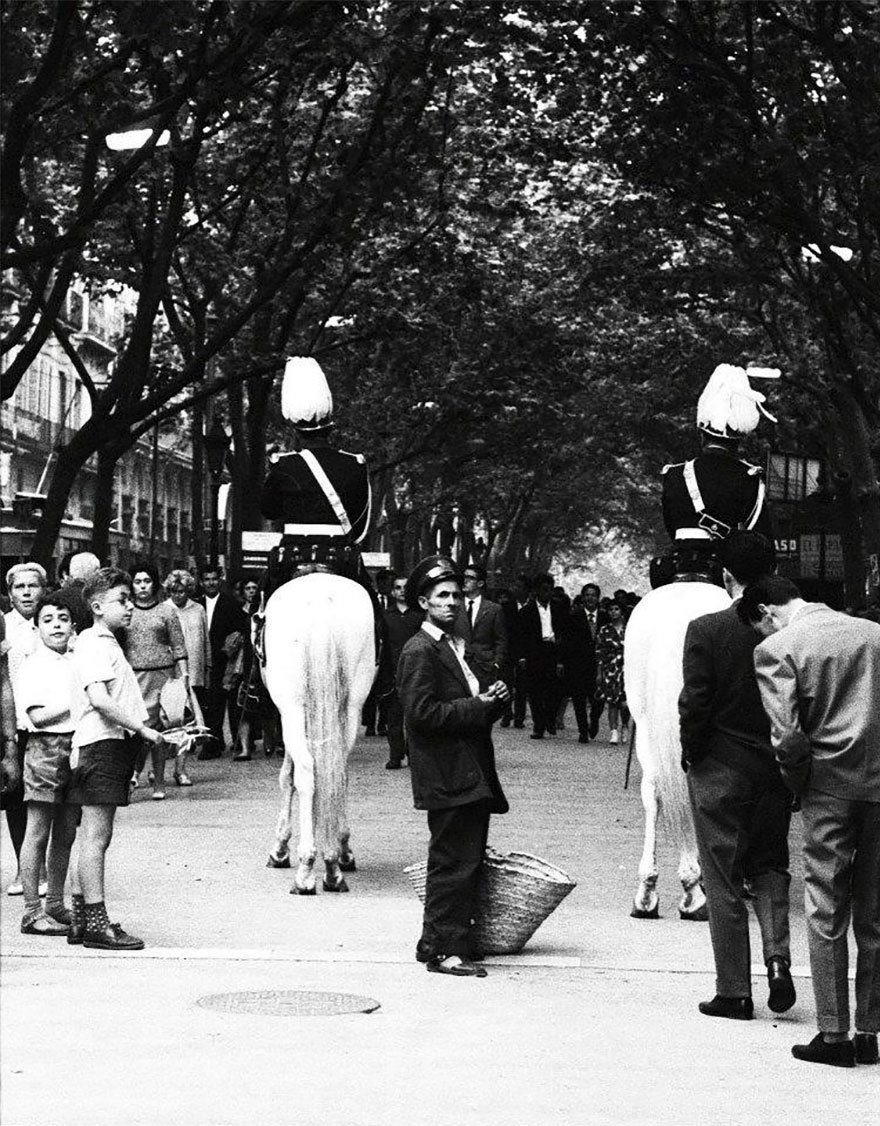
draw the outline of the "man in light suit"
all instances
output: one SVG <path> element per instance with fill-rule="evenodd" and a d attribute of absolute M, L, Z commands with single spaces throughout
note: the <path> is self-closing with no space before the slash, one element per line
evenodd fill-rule
<path fill-rule="evenodd" d="M 470 937 L 478 879 L 488 833 L 490 813 L 507 813 L 508 806 L 497 775 L 491 738 L 491 724 L 499 716 L 510 693 L 501 679 L 483 685 L 466 657 L 464 643 L 453 632 L 463 597 L 455 565 L 446 557 L 430 556 L 417 565 L 408 582 L 408 602 L 418 604 L 427 617 L 418 632 L 405 644 L 397 667 L 397 692 L 403 707 L 415 808 L 427 810 L 430 834 L 423 930 L 415 955 L 432 972 L 461 977 L 485 977 L 485 970 L 475 963 Z"/>
<path fill-rule="evenodd" d="M 507 626 L 501 605 L 485 597 L 486 569 L 480 565 L 470 563 L 463 571 L 463 602 L 456 620 L 456 632 L 464 641 L 470 652 L 470 659 L 480 676 L 488 682 L 507 678 L 509 655 Z"/>
<path fill-rule="evenodd" d="M 791 797 L 781 778 L 770 741 L 770 727 L 755 677 L 753 653 L 761 637 L 740 619 L 735 608 L 745 586 L 776 569 L 772 542 L 755 532 L 735 532 L 718 548 L 725 586 L 734 602 L 725 610 L 699 617 L 688 625 L 683 654 L 683 686 L 679 701 L 682 765 L 686 771 L 705 889 L 716 974 L 716 996 L 698 1005 L 704 1015 L 744 1020 L 753 1018 L 748 912 L 743 896 L 744 879 L 748 879 L 761 932 L 764 963 L 768 974 L 770 1010 L 786 1012 L 797 999 L 790 971 L 789 918 L 789 832 Z"/>
<path fill-rule="evenodd" d="M 787 785 L 801 798 L 804 827 L 805 900 L 811 967 L 819 1033 L 810 1043 L 791 1048 L 796 1059 L 842 1067 L 878 1062 L 877 1034 L 880 1029 L 880 689 L 880 625 L 833 611 L 823 604 L 805 602 L 791 580 L 771 576 L 747 587 L 738 610 L 765 638 L 754 652 L 757 679 L 771 724 L 772 742 Z M 855 1040 L 850 1039 L 847 930 L 851 915 L 856 945 Z"/>

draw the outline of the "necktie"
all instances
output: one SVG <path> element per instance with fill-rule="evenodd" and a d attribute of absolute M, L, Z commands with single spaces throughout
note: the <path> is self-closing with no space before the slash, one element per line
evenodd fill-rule
<path fill-rule="evenodd" d="M 475 618 L 475 600 L 470 600 L 468 604 L 468 616 L 471 627 L 472 629 L 474 624 Z"/>

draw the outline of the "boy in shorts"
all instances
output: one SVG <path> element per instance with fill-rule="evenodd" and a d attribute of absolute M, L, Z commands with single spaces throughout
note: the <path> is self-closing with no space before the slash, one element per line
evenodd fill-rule
<path fill-rule="evenodd" d="M 68 801 L 82 805 L 82 819 L 79 841 L 79 879 L 83 898 L 80 904 L 75 897 L 68 942 L 91 948 L 122 951 L 141 950 L 145 943 L 109 921 L 104 902 L 105 855 L 111 841 L 116 807 L 129 805 L 129 786 L 139 748 L 136 734 L 150 744 L 162 743 L 162 734 L 144 725 L 148 714 L 134 674 L 115 636 L 130 624 L 133 607 L 130 576 L 113 568 L 102 568 L 87 580 L 82 593 L 93 614 L 95 625 L 79 634 L 74 652 L 74 664 L 80 684 L 86 695 L 85 708 L 75 727 L 71 760 L 73 775 Z"/>
<path fill-rule="evenodd" d="M 34 616 L 40 643 L 35 651 L 22 662 L 18 680 L 18 706 L 33 727 L 28 736 L 23 769 L 24 798 L 27 808 L 27 826 L 21 853 L 21 869 L 24 899 L 21 933 L 42 936 L 67 936 L 71 917 L 63 902 L 64 885 L 80 813 L 79 808 L 66 803 L 66 793 L 70 778 L 70 753 L 76 715 L 83 709 L 77 703 L 81 693 L 68 649 L 73 630 L 72 615 L 60 594 L 46 594 L 38 602 Z M 48 846 L 48 886 L 44 910 L 39 891 L 40 870 L 46 859 Z"/>

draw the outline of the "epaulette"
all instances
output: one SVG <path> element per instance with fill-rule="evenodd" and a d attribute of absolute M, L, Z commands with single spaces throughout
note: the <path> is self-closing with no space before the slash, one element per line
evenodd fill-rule
<path fill-rule="evenodd" d="M 750 476 L 762 476 L 764 471 L 761 466 L 755 465 L 740 458 L 740 463 L 747 468 L 748 474 Z"/>
<path fill-rule="evenodd" d="M 666 474 L 669 470 L 683 466 L 687 463 L 685 462 L 678 463 L 672 463 L 664 465 L 660 471 L 661 476 Z"/>

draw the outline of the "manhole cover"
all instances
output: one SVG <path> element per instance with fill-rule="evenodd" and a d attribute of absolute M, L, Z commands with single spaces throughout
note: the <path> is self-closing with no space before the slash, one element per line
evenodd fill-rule
<path fill-rule="evenodd" d="M 372 1012 L 380 1008 L 380 1002 L 367 997 L 340 993 L 297 991 L 254 991 L 216 994 L 198 998 L 198 1006 L 218 1011 L 259 1015 L 292 1016 L 317 1016 Z"/>

